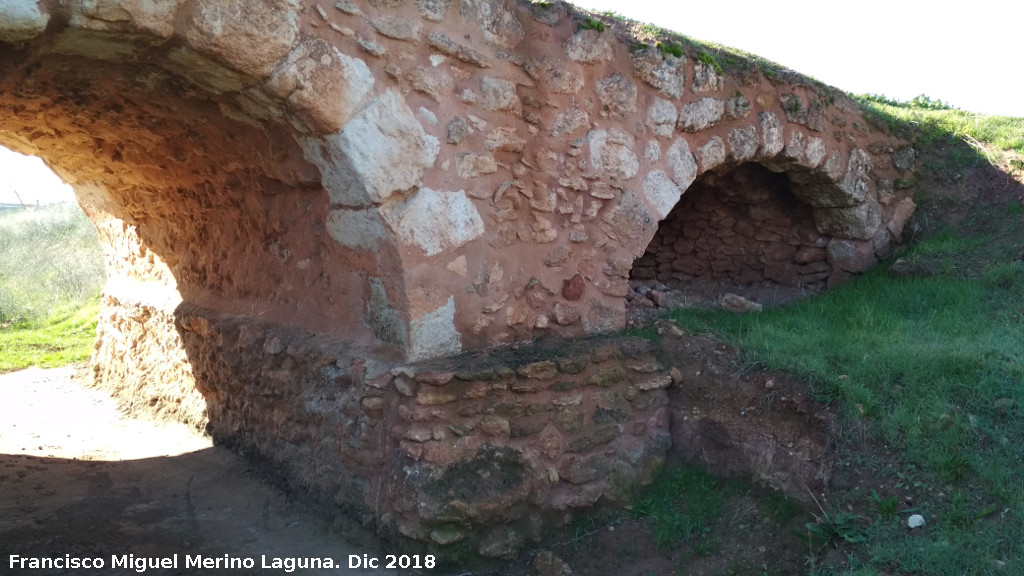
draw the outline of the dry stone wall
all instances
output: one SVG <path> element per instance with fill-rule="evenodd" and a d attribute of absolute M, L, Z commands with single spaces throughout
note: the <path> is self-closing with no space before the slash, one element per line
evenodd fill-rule
<path fill-rule="evenodd" d="M 630 278 L 638 280 L 656 280 L 674 289 L 725 282 L 742 286 L 760 284 L 766 282 L 816 291 L 825 287 L 832 273 L 827 250 L 830 239 L 817 231 L 811 207 L 796 200 L 789 191 L 786 177 L 754 164 L 745 164 L 717 178 L 706 177 L 696 181 L 661 225 L 645 254 L 634 263 Z"/>
<path fill-rule="evenodd" d="M 485 377 L 460 377 L 474 361 L 445 370 L 415 365 L 541 336 L 574 337 L 623 327 L 631 272 L 684 282 L 708 274 L 751 274 L 782 282 L 832 282 L 868 268 L 897 241 L 915 206 L 893 183 L 911 177 L 914 150 L 870 123 L 845 96 L 784 70 L 765 75 L 752 63 L 722 71 L 688 46 L 681 55 L 659 49 L 648 31 L 608 19 L 602 31 L 565 3 L 500 0 L 348 0 L 320 4 L 295 0 L 94 0 L 7 0 L 0 12 L 0 145 L 43 157 L 74 189 L 106 245 L 108 278 L 93 364 L 98 383 L 119 391 L 134 410 L 173 414 L 271 463 L 295 489 L 440 547 L 465 537 L 484 555 L 506 556 L 516 542 L 477 539 L 479 528 L 505 514 L 526 535 L 555 511 L 618 495 L 644 480 L 663 453 L 662 368 L 636 369 L 628 352 L 580 358 L 581 373 L 560 364 L 501 362 Z M 482 471 L 483 462 L 497 465 L 496 502 L 454 480 Z M 764 186 L 785 188 L 786 202 L 757 199 Z M 702 226 L 720 231 L 688 245 L 688 230 Z M 737 197 L 723 183 L 755 180 Z"/>
<path fill-rule="evenodd" d="M 209 404 L 209 430 L 220 441 L 269 463 L 268 472 L 306 498 L 376 525 L 381 534 L 413 539 L 451 559 L 459 549 L 488 558 L 510 559 L 527 544 L 540 541 L 546 530 L 565 524 L 573 513 L 602 501 L 626 503 L 656 476 L 672 446 L 667 392 L 683 380 L 682 372 L 662 360 L 663 352 L 644 339 L 608 339 L 535 345 L 395 367 L 376 375 L 359 359 L 342 360 L 338 344 L 242 318 L 209 324 L 209 310 L 181 311 L 180 322 L 189 327 L 182 336 Z"/>

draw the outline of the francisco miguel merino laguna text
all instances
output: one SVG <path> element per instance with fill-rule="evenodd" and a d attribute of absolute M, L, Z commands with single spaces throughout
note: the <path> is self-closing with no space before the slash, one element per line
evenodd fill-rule
<path fill-rule="evenodd" d="M 10 569 L 32 570 L 39 569 L 83 569 L 126 568 L 142 574 L 151 569 L 175 569 L 181 567 L 188 569 L 253 569 L 257 567 L 256 559 L 249 557 L 233 557 L 227 554 L 220 557 L 214 557 L 199 555 L 185 555 L 181 563 L 178 554 L 164 557 L 137 557 L 133 554 L 110 556 L 109 562 L 100 557 L 84 558 L 67 555 L 60 557 L 26 557 L 10 554 L 8 564 Z M 261 555 L 259 568 L 279 570 L 290 573 L 297 569 L 330 568 L 342 568 L 341 564 L 328 557 L 316 558 L 311 557 L 283 558 Z"/>

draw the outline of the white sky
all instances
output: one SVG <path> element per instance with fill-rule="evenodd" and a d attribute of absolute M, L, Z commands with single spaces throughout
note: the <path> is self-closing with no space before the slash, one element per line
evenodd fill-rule
<path fill-rule="evenodd" d="M 611 11 L 698 39 L 738 48 L 766 58 L 848 92 L 881 94 L 900 100 L 909 100 L 922 93 L 969 111 L 992 115 L 1024 117 L 1024 77 L 1020 61 L 1024 31 L 1024 3 L 1008 0 L 975 0 L 949 3 L 913 0 L 859 0 L 844 2 L 813 0 L 756 1 L 746 0 L 703 1 L 671 0 L 572 0 L 575 5 L 598 11 Z"/>
<path fill-rule="evenodd" d="M 23 204 L 43 204 L 76 201 L 71 187 L 63 183 L 39 158 L 22 155 L 0 146 L 0 203 Z"/>
<path fill-rule="evenodd" d="M 844 3 L 815 0 L 787 0 L 780 2 L 737 0 L 691 2 L 686 0 L 574 0 L 577 5 L 597 11 L 615 11 L 627 17 L 679 32 L 692 38 L 720 43 L 761 56 L 849 92 L 882 94 L 900 100 L 909 100 L 922 93 L 969 111 L 993 115 L 1024 117 L 1024 75 L 1020 63 L 1024 16 L 1024 4 L 1007 0 L 973 0 L 968 3 L 945 4 L 915 0 L 858 0 Z M 36 159 L 29 160 L 0 147 L 0 203 L 16 203 L 15 189 L 26 203 L 74 201 L 73 193 Z"/>

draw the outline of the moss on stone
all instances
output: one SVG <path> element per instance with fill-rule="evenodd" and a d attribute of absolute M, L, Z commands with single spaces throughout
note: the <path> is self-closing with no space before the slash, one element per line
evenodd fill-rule
<path fill-rule="evenodd" d="M 590 385 L 606 388 L 613 386 L 626 380 L 626 372 L 621 367 L 615 366 L 602 369 L 592 375 L 587 382 Z"/>
<path fill-rule="evenodd" d="M 511 448 L 483 445 L 473 459 L 458 462 L 449 467 L 438 477 L 427 482 L 423 487 L 424 492 L 431 497 L 441 500 L 472 502 L 481 502 L 511 491 L 520 486 L 526 477 L 527 465 L 519 451 Z"/>
<path fill-rule="evenodd" d="M 682 59 L 684 52 L 682 45 L 677 42 L 667 41 L 665 42 L 659 42 L 655 45 L 663 55 L 671 55 Z"/>
<path fill-rule="evenodd" d="M 723 70 L 715 58 L 706 52 L 701 52 L 698 58 L 704 64 L 712 67 L 719 75 L 723 74 Z"/>
<path fill-rule="evenodd" d="M 605 26 L 604 22 L 596 19 L 590 18 L 586 18 L 580 25 L 580 29 L 585 29 L 594 30 L 598 32 L 602 32 L 605 30 Z"/>

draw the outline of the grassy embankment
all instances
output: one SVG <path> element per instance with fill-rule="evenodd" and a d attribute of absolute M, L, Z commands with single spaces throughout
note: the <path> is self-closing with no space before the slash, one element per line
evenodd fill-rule
<path fill-rule="evenodd" d="M 99 294 L 104 280 L 103 259 L 95 229 L 77 205 L 64 204 L 0 213 L 0 373 L 32 366 L 59 366 L 87 359 L 92 350 L 99 310 Z"/>
<path fill-rule="evenodd" d="M 692 331 L 713 331 L 741 350 L 746 366 L 790 372 L 809 382 L 818 398 L 839 407 L 841 414 L 837 435 L 837 468 L 869 482 L 834 490 L 829 503 L 799 521 L 797 530 L 808 538 L 808 574 L 896 575 L 1024 574 L 1024 418 L 1024 223 L 1020 173 L 1024 166 L 1024 119 L 977 116 L 924 98 L 897 104 L 879 97 L 860 97 L 868 117 L 915 139 L 923 168 L 918 180 L 897 184 L 916 187 L 915 198 L 920 206 L 910 246 L 898 256 L 924 272 L 916 277 L 890 277 L 886 262 L 848 285 L 811 300 L 757 314 L 739 315 L 703 309 L 678 309 L 671 316 Z M 961 196 L 950 195 L 967 171 L 996 168 L 1009 175 L 989 188 L 962 190 Z M 644 503 L 653 516 L 670 517 L 678 502 L 662 498 L 669 508 L 657 510 L 656 489 Z M 927 527 L 910 531 L 906 520 L 913 513 L 924 515 Z M 825 551 L 836 548 L 846 558 L 838 565 L 824 563 Z M 680 482 L 679 472 L 667 474 L 662 483 Z M 946 216 L 955 212 L 966 216 L 950 222 Z"/>

